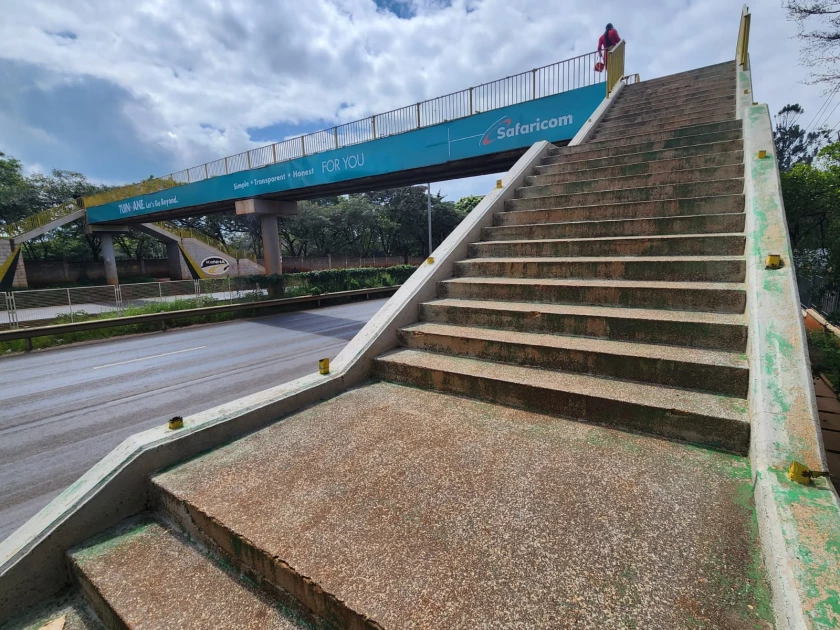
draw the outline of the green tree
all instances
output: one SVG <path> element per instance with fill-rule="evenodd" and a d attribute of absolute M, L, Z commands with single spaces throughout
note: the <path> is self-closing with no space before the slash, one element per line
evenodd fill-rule
<path fill-rule="evenodd" d="M 455 210 L 459 212 L 464 217 L 476 207 L 485 196 L 474 195 L 461 198 L 459 201 L 455 202 Z"/>
<path fill-rule="evenodd" d="M 37 193 L 31 184 L 23 175 L 20 161 L 12 157 L 6 157 L 4 153 L 0 151 L 0 223 L 11 223 L 19 220 L 32 213 L 37 204 Z"/>
<path fill-rule="evenodd" d="M 806 131 L 797 122 L 805 110 L 798 104 L 788 104 L 778 112 L 774 120 L 774 143 L 780 171 L 787 171 L 796 164 L 802 162 L 810 164 L 816 156 L 821 146 L 827 143 L 829 134 L 828 130 L 823 128 L 813 131 Z"/>

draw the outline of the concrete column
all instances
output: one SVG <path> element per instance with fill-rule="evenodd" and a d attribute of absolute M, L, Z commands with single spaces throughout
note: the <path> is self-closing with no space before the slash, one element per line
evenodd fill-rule
<path fill-rule="evenodd" d="M 113 235 L 110 233 L 99 232 L 100 239 L 105 270 L 106 280 L 109 285 L 115 285 L 119 284 L 113 241 Z"/>
<path fill-rule="evenodd" d="M 183 274 L 183 267 L 181 261 L 181 257 L 182 255 L 178 243 L 174 242 L 166 242 L 169 274 L 171 280 L 182 280 L 186 279 Z"/>
<path fill-rule="evenodd" d="M 278 274 L 282 274 L 282 252 L 280 243 L 277 216 L 273 215 L 264 214 L 260 216 L 264 257 L 264 265 L 267 275 Z"/>

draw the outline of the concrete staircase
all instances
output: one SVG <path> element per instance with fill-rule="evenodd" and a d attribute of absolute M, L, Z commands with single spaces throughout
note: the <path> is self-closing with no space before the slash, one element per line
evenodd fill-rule
<path fill-rule="evenodd" d="M 690 627 L 769 628 L 766 590 L 759 566 L 754 513 L 749 505 L 748 443 L 743 170 L 740 123 L 734 121 L 734 64 L 730 63 L 626 87 L 587 145 L 554 149 L 455 270 L 455 277 L 440 284 L 440 299 L 421 305 L 421 321 L 399 331 L 402 347 L 375 360 L 375 375 L 384 381 L 349 391 L 259 432 L 151 478 L 151 514 L 122 524 L 69 552 L 69 564 L 84 597 L 107 628 L 266 628 Z M 736 453 L 686 446 L 684 440 Z M 98 628 L 98 621 L 78 622 L 78 628 Z"/>
<path fill-rule="evenodd" d="M 746 356 L 743 160 L 741 122 L 735 119 L 735 65 L 730 63 L 626 87 L 586 145 L 553 149 L 479 241 L 470 247 L 470 259 L 457 263 L 455 277 L 440 284 L 440 299 L 422 305 L 420 322 L 399 331 L 403 348 L 378 358 L 375 369 L 380 378 L 586 421 L 595 422 L 746 453 L 749 439 L 747 408 L 748 370 Z"/>

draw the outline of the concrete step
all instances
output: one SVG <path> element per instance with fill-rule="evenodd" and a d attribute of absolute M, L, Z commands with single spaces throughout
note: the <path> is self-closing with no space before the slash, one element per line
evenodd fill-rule
<path fill-rule="evenodd" d="M 551 257 L 529 258 L 483 258 L 469 259 L 455 263 L 453 277 L 531 278 L 536 279 L 586 278 L 656 281 L 743 282 L 745 277 L 745 258 L 737 256 L 703 256 L 691 257 L 636 256 L 632 257 Z"/>
<path fill-rule="evenodd" d="M 543 165 L 560 162 L 569 162 L 602 158 L 613 158 L 630 154 L 642 153 L 689 147 L 701 146 L 698 151 L 702 153 L 709 152 L 711 146 L 727 145 L 729 150 L 742 150 L 742 130 L 738 129 L 719 133 L 705 133 L 662 140 L 640 141 L 635 140 L 624 143 L 612 143 L 605 141 L 580 145 L 573 147 L 560 147 L 549 150 L 549 154 L 542 160 Z"/>
<path fill-rule="evenodd" d="M 619 159 L 591 160 L 584 163 L 562 163 L 536 166 L 534 171 L 535 175 L 552 175 L 556 177 L 555 182 L 570 182 L 582 179 L 595 179 L 692 169 L 699 169 L 732 165 L 743 165 L 743 151 L 732 151 L 684 157 L 675 157 L 669 158 L 667 154 L 683 150 L 666 151 L 652 152 L 654 154 L 626 155 L 621 163 Z M 654 159 L 641 160 L 646 155 Z M 580 167 L 573 170 L 569 168 L 575 165 Z M 589 164 L 590 168 L 583 168 L 584 164 Z"/>
<path fill-rule="evenodd" d="M 501 302 L 442 299 L 421 304 L 420 317 L 422 321 L 444 324 L 526 332 L 565 335 L 640 343 L 700 348 L 742 353 L 746 350 L 747 329 L 745 316 L 741 315 L 616 307 L 540 304 L 525 302 Z"/>
<path fill-rule="evenodd" d="M 534 240 L 574 238 L 602 238 L 606 237 L 681 234 L 739 233 L 744 231 L 745 213 L 721 213 L 665 217 L 574 221 L 489 227 L 482 230 L 482 241 Z"/>
<path fill-rule="evenodd" d="M 749 424 L 744 400 L 705 393 L 601 378 L 595 376 L 552 371 L 520 366 L 504 365 L 462 357 L 455 357 L 409 349 L 393 351 L 374 360 L 374 374 L 391 382 L 402 383 L 577 420 L 610 424 L 619 428 L 693 442 L 746 454 L 749 437 Z"/>
<path fill-rule="evenodd" d="M 717 141 L 736 139 L 741 137 L 743 122 L 738 120 L 683 127 L 677 130 L 645 132 L 644 127 L 640 127 L 638 133 L 611 139 L 595 139 L 584 144 L 571 147 L 561 147 L 549 150 L 549 155 L 574 155 L 608 147 L 613 149 L 624 146 L 678 140 L 685 138 L 696 138 L 706 136 L 718 136 L 713 139 Z M 683 146 L 681 145 L 668 145 L 672 146 Z M 616 155 L 622 151 L 616 151 Z"/>
<path fill-rule="evenodd" d="M 660 170 L 652 172 L 634 173 L 631 167 L 621 167 L 632 172 L 619 173 L 615 172 L 605 177 L 599 177 L 589 171 L 576 171 L 574 180 L 565 174 L 545 174 L 526 176 L 525 185 L 517 190 L 517 197 L 540 196 L 560 192 L 564 194 L 644 187 L 666 184 L 691 183 L 744 178 L 744 164 L 731 164 L 722 166 L 712 166 L 700 168 Z M 527 194 L 533 189 L 539 189 L 535 194 Z"/>
<path fill-rule="evenodd" d="M 744 194 L 636 202 L 597 204 L 567 208 L 515 209 L 515 204 L 509 206 L 514 209 L 494 214 L 494 224 L 498 226 L 531 224 L 653 218 L 706 214 L 743 213 L 745 208 Z"/>
<path fill-rule="evenodd" d="M 735 70 L 735 61 L 728 61 L 675 74 L 645 80 L 639 85 L 659 85 L 666 84 L 673 81 L 690 78 L 701 79 L 705 79 L 714 76 L 724 76 L 722 77 L 734 76 Z"/>
<path fill-rule="evenodd" d="M 604 123 L 598 126 L 595 133 L 590 137 L 591 141 L 604 140 L 638 133 L 640 129 L 650 132 L 656 131 L 660 132 L 681 129 L 685 127 L 705 125 L 735 120 L 734 113 L 719 114 L 714 111 L 707 114 L 680 116 L 663 122 L 627 123 Z"/>
<path fill-rule="evenodd" d="M 646 88 L 640 85 L 635 89 L 623 90 L 616 104 L 625 104 L 630 105 L 634 104 L 660 102 L 667 99 L 676 110 L 685 105 L 689 105 L 699 99 L 730 95 L 736 92 L 737 86 L 735 80 L 722 80 L 718 81 L 700 82 L 692 84 L 678 84 L 656 88 Z"/>
<path fill-rule="evenodd" d="M 542 158 L 540 165 L 535 167 L 535 173 L 539 174 L 543 173 L 574 172 L 578 171 L 659 161 L 671 159 L 702 158 L 714 159 L 720 154 L 727 154 L 736 153 L 743 156 L 742 140 L 732 140 L 731 141 L 713 142 L 673 148 L 653 150 L 625 151 L 634 147 L 623 147 L 622 152 L 616 155 L 577 159 L 581 156 L 549 156 Z M 735 163 L 742 160 L 735 159 Z"/>
<path fill-rule="evenodd" d="M 153 477 L 153 484 L 213 528 L 222 544 L 239 549 L 239 561 L 246 563 L 255 558 L 295 567 L 301 575 L 384 629 L 617 628 L 689 628 L 697 625 L 698 610 L 713 610 L 711 626 L 750 625 L 766 596 L 761 577 L 744 559 L 756 557 L 754 514 L 742 504 L 751 491 L 748 460 L 715 451 L 416 388 L 382 382 L 353 389 L 297 413 L 258 432 Z M 606 423 L 623 412 L 624 401 L 606 406 Z M 669 412 L 675 423 L 694 424 L 692 419 L 678 416 L 682 397 Z"/>
<path fill-rule="evenodd" d="M 558 304 L 640 308 L 741 314 L 745 306 L 745 290 L 742 283 L 659 282 L 586 279 L 564 279 L 544 280 L 501 278 L 455 278 L 439 283 L 439 297 L 466 300 L 488 300 L 498 302 L 531 302 L 541 304 Z"/>
<path fill-rule="evenodd" d="M 613 119 L 629 116 L 650 115 L 669 115 L 675 111 L 672 103 L 666 98 L 652 102 L 630 103 L 617 102 L 608 110 L 606 118 Z M 696 99 L 692 102 L 681 106 L 680 111 L 688 113 L 704 110 L 722 108 L 736 108 L 736 96 L 734 92 L 730 95 L 717 95 Z"/>
<path fill-rule="evenodd" d="M 518 198 L 506 201 L 505 207 L 512 210 L 550 208 L 565 208 L 598 204 L 685 198 L 734 194 L 742 194 L 744 186 L 743 179 L 731 178 L 694 183 L 653 185 L 646 187 L 633 187 L 621 189 L 565 194 L 561 192 L 565 184 L 524 188 L 517 191 Z"/>
<path fill-rule="evenodd" d="M 419 323 L 402 329 L 398 333 L 400 342 L 404 347 L 442 354 L 559 371 L 588 374 L 609 378 L 701 391 L 742 398 L 747 398 L 749 370 L 744 354 L 716 351 L 537 333 L 508 331 L 430 323 Z"/>
<path fill-rule="evenodd" d="M 314 627 L 326 628 L 300 609 L 291 608 L 256 592 L 230 571 L 212 560 L 178 534 L 150 518 L 140 518 L 126 522 L 69 553 L 70 564 L 87 600 L 107 628 L 141 628 L 153 630 L 170 630 L 178 628 L 201 630 L 258 628 L 263 629 L 301 630 Z"/>
<path fill-rule="evenodd" d="M 682 235 L 662 235 L 573 239 L 557 239 L 498 241 L 488 241 L 469 244 L 469 258 L 523 257 L 632 256 L 743 256 L 745 248 L 745 237 L 743 233 L 729 234 L 718 234 Z"/>
<path fill-rule="evenodd" d="M 727 100 L 713 101 L 707 104 L 700 104 L 681 108 L 677 113 L 670 105 L 658 106 L 654 105 L 645 109 L 641 109 L 636 113 L 629 113 L 624 111 L 617 104 L 610 108 L 599 124 L 616 123 L 620 124 L 658 122 L 666 118 L 671 118 L 679 116 L 686 116 L 701 115 L 713 112 L 735 118 L 735 103 L 733 99 Z"/>

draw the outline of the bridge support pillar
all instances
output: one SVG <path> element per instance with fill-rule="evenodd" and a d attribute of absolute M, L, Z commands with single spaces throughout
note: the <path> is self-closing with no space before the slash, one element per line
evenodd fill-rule
<path fill-rule="evenodd" d="M 178 243 L 173 241 L 167 241 L 166 243 L 169 274 L 170 280 L 183 280 L 190 279 L 183 274 L 182 256 L 181 251 Z"/>
<path fill-rule="evenodd" d="M 119 283 L 113 240 L 113 233 L 100 232 L 99 235 L 105 269 L 106 282 L 110 285 L 118 285 Z"/>
<path fill-rule="evenodd" d="M 236 215 L 260 215 L 264 257 L 264 266 L 267 275 L 282 274 L 282 251 L 280 243 L 277 220 L 277 216 L 286 216 L 298 214 L 297 202 L 251 198 L 235 201 Z"/>
<path fill-rule="evenodd" d="M 260 218 L 264 257 L 264 265 L 267 275 L 278 274 L 282 274 L 282 251 L 280 243 L 277 219 L 276 215 L 262 215 Z"/>

